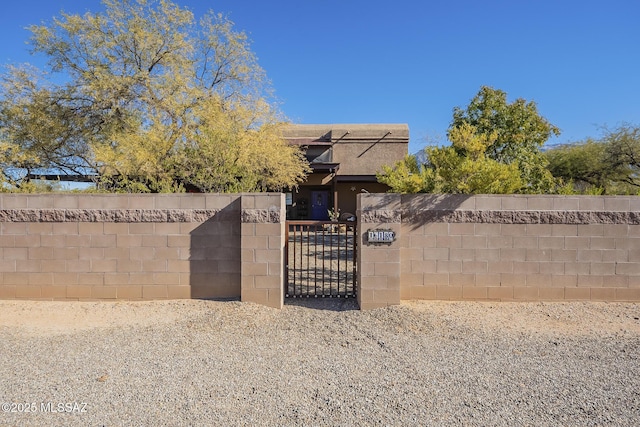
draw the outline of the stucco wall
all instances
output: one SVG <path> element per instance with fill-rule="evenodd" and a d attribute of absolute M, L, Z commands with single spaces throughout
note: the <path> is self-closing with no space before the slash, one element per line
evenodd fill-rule
<path fill-rule="evenodd" d="M 354 141 L 350 140 L 337 142 L 333 147 L 333 161 L 341 164 L 337 174 L 338 176 L 349 175 L 372 175 L 381 170 L 384 165 L 391 166 L 406 156 L 408 148 L 408 143 L 404 142 L 388 142 L 383 139 L 380 141 Z"/>
<path fill-rule="evenodd" d="M 336 184 L 336 189 L 338 193 L 338 203 L 341 214 L 346 212 L 355 214 L 357 207 L 357 195 L 366 191 L 372 193 L 384 192 L 388 190 L 388 186 L 373 182 L 340 182 Z"/>
<path fill-rule="evenodd" d="M 375 124 L 294 124 L 286 126 L 283 130 L 283 136 L 289 143 L 304 146 L 323 145 L 332 147 L 332 162 L 339 163 L 338 176 L 372 176 L 381 169 L 383 165 L 392 165 L 405 157 L 408 151 L 409 133 L 408 125 L 404 124 Z"/>

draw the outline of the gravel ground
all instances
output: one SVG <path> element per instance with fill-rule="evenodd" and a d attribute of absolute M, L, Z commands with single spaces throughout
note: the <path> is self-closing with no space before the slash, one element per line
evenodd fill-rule
<path fill-rule="evenodd" d="M 7 426 L 358 425 L 598 426 L 639 426 L 640 418 L 640 304 L 575 303 L 480 303 L 410 302 L 391 308 L 362 312 L 354 309 L 353 301 L 302 301 L 279 310 L 233 301 L 189 301 L 144 302 L 140 303 L 0 301 L 0 425 Z M 25 404 L 36 412 L 4 412 L 9 402 L 12 410 L 25 410 Z"/>

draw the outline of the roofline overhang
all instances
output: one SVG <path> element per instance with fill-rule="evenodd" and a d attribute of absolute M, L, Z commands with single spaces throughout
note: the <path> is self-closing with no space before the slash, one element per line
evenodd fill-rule
<path fill-rule="evenodd" d="M 383 141 L 386 143 L 408 143 L 409 139 L 409 130 L 407 124 L 291 124 L 284 128 L 283 138 L 293 145 L 332 145 L 343 142 L 379 142 Z"/>
<path fill-rule="evenodd" d="M 312 169 L 312 173 L 319 172 L 335 173 L 339 170 L 340 164 L 341 163 L 334 163 L 316 162 L 318 163 L 311 162 L 309 164 Z"/>
<path fill-rule="evenodd" d="M 335 178 L 336 182 L 378 182 L 376 175 L 337 175 Z"/>

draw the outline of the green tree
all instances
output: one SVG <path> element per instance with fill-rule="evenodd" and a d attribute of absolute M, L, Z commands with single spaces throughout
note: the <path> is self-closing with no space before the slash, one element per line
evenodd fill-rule
<path fill-rule="evenodd" d="M 425 149 L 426 161 L 422 166 L 413 155 L 391 167 L 385 167 L 378 175 L 378 180 L 390 186 L 393 191 L 404 193 L 421 192 L 452 193 L 540 193 L 556 191 L 558 184 L 547 167 L 548 161 L 540 149 L 551 135 L 558 135 L 560 130 L 538 114 L 536 104 L 520 99 L 508 104 L 505 92 L 484 86 L 465 109 L 454 107 L 453 119 L 448 131 L 448 138 L 452 145 L 445 147 L 429 147 Z"/>
<path fill-rule="evenodd" d="M 517 161 L 510 164 L 502 163 L 488 157 L 485 151 L 496 141 L 496 133 L 486 134 L 479 134 L 472 125 L 465 123 L 458 127 L 450 129 L 449 134 L 451 145 L 444 147 L 427 147 L 426 152 L 428 161 L 426 165 L 419 164 L 415 156 L 409 156 L 392 167 L 386 166 L 378 176 L 379 181 L 390 186 L 392 191 L 402 193 L 414 193 L 418 192 L 437 193 L 483 194 L 510 194 L 521 188 L 522 184 Z"/>
<path fill-rule="evenodd" d="M 487 149 L 495 143 L 497 136 L 495 132 L 489 134 L 479 133 L 474 126 L 466 123 L 450 129 L 449 136 L 452 146 L 441 148 L 432 148 L 428 150 L 429 161 L 434 165 L 440 179 L 436 188 L 438 192 L 449 193 L 480 194 L 507 194 L 515 192 L 523 186 L 518 171 L 518 161 L 507 164 L 497 161 L 487 155 Z"/>
<path fill-rule="evenodd" d="M 590 188 L 596 189 L 606 187 L 611 172 L 605 162 L 605 156 L 606 146 L 594 140 L 587 140 L 585 143 L 565 145 L 553 148 L 544 153 L 549 163 L 548 167 L 554 177 L 560 178 L 567 183 L 573 183 L 575 192 L 583 192 Z"/>
<path fill-rule="evenodd" d="M 549 162 L 549 169 L 555 177 L 559 178 L 573 185 L 573 190 L 579 193 L 626 194 L 637 194 L 640 190 L 640 180 L 638 176 L 640 169 L 640 128 L 625 124 L 611 130 L 606 129 L 602 138 L 598 139 L 590 138 L 584 141 L 559 146 L 547 151 L 545 155 Z"/>
<path fill-rule="evenodd" d="M 0 98 L 1 155 L 0 163 L 6 183 L 20 188 L 28 174 L 49 170 L 96 176 L 101 186 L 128 191 L 181 191 L 186 185 L 208 191 L 253 191 L 294 186 L 306 177 L 308 165 L 299 150 L 287 147 L 280 136 L 282 119 L 273 106 L 270 87 L 250 48 L 246 34 L 233 30 L 233 23 L 224 16 L 210 12 L 197 22 L 192 13 L 167 0 L 104 0 L 105 13 L 74 15 L 63 13 L 50 24 L 31 27 L 33 52 L 48 56 L 50 71 L 67 77 L 63 83 L 54 84 L 46 81 L 47 75 L 26 67 L 12 67 L 3 77 Z"/>
<path fill-rule="evenodd" d="M 238 192 L 282 190 L 300 181 L 301 163 L 306 161 L 297 147 L 287 144 L 279 133 L 279 125 L 264 125 L 257 129 L 251 129 L 248 122 L 250 115 L 231 118 L 224 114 L 212 114 L 210 122 L 195 138 L 178 150 L 174 159 L 174 168 L 178 177 L 205 192 Z"/>
<path fill-rule="evenodd" d="M 79 114 L 74 116 L 74 111 L 52 96 L 52 89 L 41 81 L 37 71 L 29 67 L 11 68 L 7 75 L 3 76 L 0 92 L 0 169 L 2 173 L 2 188 L 18 188 L 24 191 L 30 191 L 31 185 L 28 178 L 30 174 L 48 169 L 57 169 L 62 173 L 81 174 L 88 163 L 88 145 L 83 137 L 84 132 L 90 132 L 89 126 L 79 129 L 79 122 L 91 120 Z"/>
<path fill-rule="evenodd" d="M 433 169 L 427 167 L 419 162 L 415 155 L 407 155 L 402 161 L 398 161 L 395 165 L 391 166 L 385 165 L 377 174 L 377 181 L 389 186 L 392 192 L 405 194 L 420 193 L 428 193 L 434 191 L 434 186 L 435 177 Z"/>
<path fill-rule="evenodd" d="M 520 98 L 511 103 L 507 103 L 507 94 L 503 91 L 483 86 L 465 109 L 458 107 L 454 108 L 453 119 L 450 129 L 455 129 L 466 123 L 472 125 L 480 135 L 489 135 L 495 132 L 496 138 L 487 148 L 486 153 L 487 157 L 503 164 L 517 164 L 523 185 L 517 192 L 526 193 L 542 193 L 551 191 L 555 188 L 555 183 L 551 174 L 547 168 L 547 161 L 541 151 L 543 144 L 553 135 L 560 135 L 560 130 L 539 114 L 535 103 Z"/>
<path fill-rule="evenodd" d="M 624 124 L 612 130 L 605 129 L 605 134 L 602 140 L 607 145 L 606 156 L 606 161 L 614 171 L 618 171 L 618 175 L 614 179 L 633 188 L 637 193 L 640 188 L 640 127 L 628 124 Z"/>

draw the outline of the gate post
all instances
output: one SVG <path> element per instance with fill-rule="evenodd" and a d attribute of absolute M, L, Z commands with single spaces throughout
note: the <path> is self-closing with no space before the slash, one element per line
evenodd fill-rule
<path fill-rule="evenodd" d="M 361 310 L 371 309 L 400 304 L 400 283 L 401 271 L 400 254 L 401 212 L 401 194 L 358 194 L 357 199 L 357 234 L 358 244 L 357 259 L 358 285 L 357 298 Z"/>
<path fill-rule="evenodd" d="M 241 298 L 242 302 L 252 302 L 276 308 L 282 308 L 284 301 L 284 275 L 285 209 L 285 194 L 263 193 L 261 194 L 242 194 L 241 199 Z"/>

